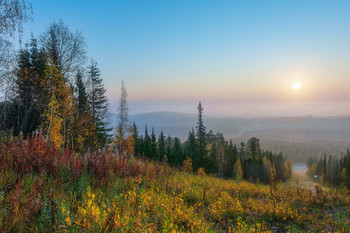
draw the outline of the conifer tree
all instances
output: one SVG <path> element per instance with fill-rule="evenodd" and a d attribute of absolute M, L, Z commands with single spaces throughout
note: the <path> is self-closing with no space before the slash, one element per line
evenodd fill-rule
<path fill-rule="evenodd" d="M 174 160 L 173 158 L 172 147 L 172 139 L 169 135 L 166 140 L 166 154 L 167 162 L 168 160 L 169 164 L 172 164 Z"/>
<path fill-rule="evenodd" d="M 196 135 L 197 139 L 197 148 L 196 155 L 194 159 L 194 166 L 195 172 L 199 167 L 203 167 L 205 164 L 205 159 L 207 155 L 207 150 L 206 148 L 207 144 L 206 129 L 204 125 L 203 118 L 203 108 L 201 104 L 201 102 L 200 101 L 197 110 L 198 108 L 198 114 L 197 131 Z"/>
<path fill-rule="evenodd" d="M 206 162 L 204 167 L 205 169 L 205 171 L 208 175 L 209 173 L 216 174 L 218 171 L 218 165 L 217 161 L 218 155 L 218 150 L 217 143 L 214 142 L 211 146 L 209 153 L 209 155 L 205 162 Z"/>
<path fill-rule="evenodd" d="M 15 134 L 23 132 L 25 136 L 30 135 L 35 130 L 37 130 L 42 122 L 42 115 L 47 106 L 48 103 L 51 96 L 48 92 L 49 92 L 48 80 L 45 75 L 46 64 L 47 62 L 43 53 L 37 48 L 37 41 L 32 35 L 29 44 L 26 45 L 26 48 L 21 50 L 18 57 L 18 66 L 16 71 L 15 86 L 14 90 L 16 94 L 13 99 L 14 102 L 17 106 L 16 114 L 9 114 L 16 117 L 13 119 L 9 119 L 7 127 L 14 128 Z"/>
<path fill-rule="evenodd" d="M 153 126 L 152 128 L 151 137 L 151 148 L 150 155 L 151 159 L 157 159 L 157 142 L 156 137 Z"/>
<path fill-rule="evenodd" d="M 147 124 L 145 126 L 144 146 L 144 154 L 149 158 L 151 158 L 151 141 L 150 137 L 148 133 Z"/>
<path fill-rule="evenodd" d="M 173 164 L 180 167 L 183 161 L 185 160 L 182 148 L 181 142 L 179 138 L 175 137 L 174 139 L 174 143 L 173 150 L 171 158 L 172 158 L 172 164 Z"/>
<path fill-rule="evenodd" d="M 158 159 L 159 161 L 163 161 L 163 158 L 165 154 L 165 137 L 163 133 L 163 132 L 162 130 L 158 139 Z"/>
<path fill-rule="evenodd" d="M 196 151 L 196 141 L 194 129 L 192 127 L 192 129 L 188 134 L 188 138 L 186 142 L 185 143 L 185 150 L 186 156 L 188 156 L 191 160 L 192 161 L 195 155 Z M 193 167 L 193 164 L 192 165 Z"/>
<path fill-rule="evenodd" d="M 78 151 L 85 151 L 90 148 L 93 149 L 96 147 L 97 142 L 97 138 L 95 134 L 96 132 L 96 126 L 92 117 L 89 107 L 88 98 L 85 85 L 83 81 L 83 74 L 81 70 L 78 70 L 75 81 L 76 103 L 77 113 L 75 119 L 73 134 L 74 134 L 74 140 L 73 147 Z"/>
<path fill-rule="evenodd" d="M 135 154 L 135 155 L 139 155 L 141 151 L 140 144 L 140 139 L 138 134 L 138 130 L 135 122 L 133 122 L 132 131 L 133 129 L 133 138 L 135 146 L 134 150 Z"/>
<path fill-rule="evenodd" d="M 91 63 L 88 68 L 89 88 L 88 96 L 91 113 L 95 123 L 100 144 L 100 145 L 104 145 L 108 141 L 110 136 L 109 134 L 110 128 L 107 128 L 107 124 L 104 121 L 107 114 L 109 105 L 108 104 L 108 100 L 105 94 L 106 90 L 104 87 L 103 81 L 100 75 L 100 71 L 95 61 L 91 59 Z"/>
<path fill-rule="evenodd" d="M 83 81 L 83 74 L 81 70 L 78 70 L 75 81 L 75 87 L 77 98 L 77 106 L 78 112 L 80 115 L 89 110 L 88 99 L 88 98 L 85 85 Z"/>
<path fill-rule="evenodd" d="M 236 144 L 233 144 L 232 140 L 229 141 L 228 149 L 227 158 L 225 158 L 226 164 L 225 162 L 224 174 L 225 172 L 225 177 L 233 177 L 233 172 L 232 168 L 234 165 L 238 157 L 238 150 Z"/>

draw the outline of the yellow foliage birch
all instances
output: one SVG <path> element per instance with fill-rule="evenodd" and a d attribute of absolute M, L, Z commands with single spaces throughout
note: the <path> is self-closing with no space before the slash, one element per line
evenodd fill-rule
<path fill-rule="evenodd" d="M 54 94 L 53 94 L 50 101 L 48 105 L 48 109 L 45 112 L 45 120 L 44 124 L 46 127 L 46 136 L 50 142 L 58 148 L 60 148 L 63 143 L 62 130 L 62 125 L 63 119 L 59 116 L 58 112 L 59 108 L 59 105 Z"/>

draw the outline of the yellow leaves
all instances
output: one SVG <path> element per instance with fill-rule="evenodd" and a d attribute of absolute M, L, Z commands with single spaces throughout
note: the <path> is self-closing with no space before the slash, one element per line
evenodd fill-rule
<path fill-rule="evenodd" d="M 68 133 L 68 131 L 73 128 L 72 125 L 74 119 L 74 115 L 76 110 L 74 103 L 74 98 L 72 94 L 71 88 L 66 84 L 60 72 L 54 64 L 50 64 L 46 69 L 45 73 L 50 87 L 50 100 L 44 114 L 44 119 L 45 119 L 43 124 L 45 133 L 50 142 L 58 148 L 60 148 L 62 144 L 70 139 L 65 135 L 73 135 Z"/>
<path fill-rule="evenodd" d="M 132 127 L 128 127 L 127 129 L 122 128 L 121 129 L 119 125 L 116 128 L 116 134 L 114 139 L 114 143 L 117 149 L 117 151 L 123 153 L 121 154 L 129 155 L 133 155 L 134 151 L 135 141 L 134 143 L 134 138 L 132 133 L 133 129 Z"/>
<path fill-rule="evenodd" d="M 71 226 L 71 221 L 70 217 L 66 217 L 65 220 L 68 225 Z"/>
<path fill-rule="evenodd" d="M 90 200 L 92 199 L 88 200 L 87 205 L 89 208 L 92 204 L 92 200 Z"/>
<path fill-rule="evenodd" d="M 180 172 L 175 172 L 170 177 L 164 177 L 164 181 L 152 181 L 144 180 L 143 186 L 138 184 L 142 182 L 142 177 L 131 178 L 126 180 L 121 189 L 114 195 L 108 195 L 88 189 L 85 194 L 74 215 L 66 209 L 61 210 L 69 215 L 65 214 L 63 219 L 66 225 L 78 231 L 94 232 L 104 228 L 105 224 L 110 223 L 112 232 L 124 231 L 145 232 L 210 232 L 224 229 L 225 232 L 271 232 L 271 221 L 285 226 L 296 223 L 308 222 L 309 217 L 305 213 L 300 213 L 294 207 L 293 196 L 285 190 L 276 190 L 274 197 L 270 195 L 268 186 L 229 180 L 219 180 L 210 176 L 201 177 L 192 174 Z M 328 219 L 328 223 L 332 223 L 330 215 L 323 216 Z M 309 213 L 309 208 L 304 210 Z M 202 195 L 205 190 L 205 196 Z"/>
<path fill-rule="evenodd" d="M 55 95 L 53 94 L 50 101 L 48 105 L 48 108 L 44 115 L 45 115 L 46 121 L 45 120 L 44 124 L 46 127 L 46 134 L 50 142 L 58 148 L 60 148 L 63 142 L 62 128 L 63 128 L 62 124 L 63 120 L 58 114 L 59 110 L 59 103 L 58 103 Z"/>
<path fill-rule="evenodd" d="M 192 159 L 188 157 L 187 156 L 186 160 L 183 161 L 182 166 L 183 171 L 187 172 L 191 172 L 193 171 L 192 166 Z"/>

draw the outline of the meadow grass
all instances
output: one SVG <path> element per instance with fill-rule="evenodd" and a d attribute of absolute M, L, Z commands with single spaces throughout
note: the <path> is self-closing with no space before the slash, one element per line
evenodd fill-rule
<path fill-rule="evenodd" d="M 223 180 L 211 176 L 194 174 L 171 168 L 167 165 L 134 158 L 126 159 L 105 151 L 89 155 L 78 155 L 67 149 L 63 154 L 39 138 L 26 141 L 10 141 L 2 142 L 0 149 L 0 232 L 174 232 L 309 232 L 343 232 L 350 231 L 350 198 L 347 190 L 330 190 L 324 191 L 319 186 L 317 193 L 305 189 L 279 183 L 274 187 L 245 181 Z"/>

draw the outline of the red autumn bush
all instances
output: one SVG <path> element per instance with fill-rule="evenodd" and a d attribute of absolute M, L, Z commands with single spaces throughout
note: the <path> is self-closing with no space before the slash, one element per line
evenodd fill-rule
<path fill-rule="evenodd" d="M 166 174 L 169 169 L 164 169 L 164 165 L 155 163 L 151 163 L 146 160 L 138 159 L 133 158 L 129 159 L 123 156 L 116 155 L 107 150 L 96 152 L 92 154 L 82 155 L 74 153 L 74 151 L 68 147 L 63 151 L 61 151 L 49 143 L 40 132 L 24 141 L 21 137 L 19 139 L 0 142 L 0 172 L 11 171 L 19 175 L 19 178 L 22 178 L 28 174 L 45 174 L 59 180 L 63 170 L 72 181 L 76 182 L 85 171 L 92 176 L 101 184 L 107 184 L 110 176 L 133 177 L 145 176 L 150 178 L 154 178 Z"/>

